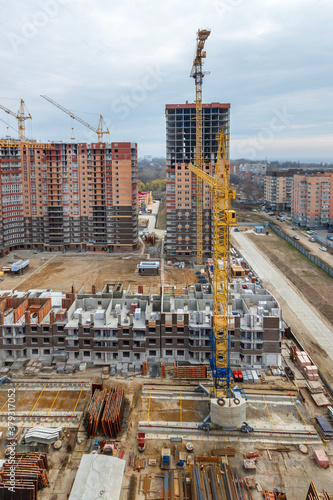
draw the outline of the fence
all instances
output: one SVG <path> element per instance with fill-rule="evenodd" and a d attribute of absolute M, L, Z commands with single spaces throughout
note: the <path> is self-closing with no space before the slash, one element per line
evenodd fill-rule
<path fill-rule="evenodd" d="M 333 269 L 327 265 L 325 264 L 319 259 L 308 252 L 293 239 L 283 233 L 278 229 L 274 226 L 269 223 L 269 227 L 277 234 L 284 239 L 293 246 L 310 260 L 326 272 L 332 277 L 333 277 Z M 315 238 L 319 241 L 323 241 L 321 238 L 317 237 Z"/>

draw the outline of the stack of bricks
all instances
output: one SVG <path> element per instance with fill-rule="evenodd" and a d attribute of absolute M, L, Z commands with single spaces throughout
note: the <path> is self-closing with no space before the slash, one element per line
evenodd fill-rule
<path fill-rule="evenodd" d="M 306 376 L 309 380 L 319 380 L 318 368 L 315 365 L 305 366 L 304 372 Z"/>
<path fill-rule="evenodd" d="M 311 362 L 306 352 L 304 351 L 296 351 L 296 358 L 295 362 L 298 367 L 305 375 L 308 379 L 309 380 L 319 380 L 318 368 L 314 365 Z"/>

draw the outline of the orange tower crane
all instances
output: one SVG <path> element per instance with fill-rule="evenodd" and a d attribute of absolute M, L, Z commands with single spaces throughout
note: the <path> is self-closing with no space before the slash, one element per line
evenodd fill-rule
<path fill-rule="evenodd" d="M 196 97 L 195 101 L 196 105 L 196 167 L 200 170 L 202 170 L 203 147 L 203 128 L 202 105 L 202 90 L 203 78 L 205 74 L 202 69 L 203 65 L 203 60 L 206 56 L 206 52 L 203 50 L 205 42 L 210 35 L 211 31 L 207 29 L 197 31 L 197 40 L 196 51 L 190 76 L 195 79 Z M 203 197 L 203 186 L 201 177 L 197 177 L 196 182 L 196 199 L 197 237 L 197 264 L 201 265 L 203 261 L 203 224 L 202 219 Z"/>

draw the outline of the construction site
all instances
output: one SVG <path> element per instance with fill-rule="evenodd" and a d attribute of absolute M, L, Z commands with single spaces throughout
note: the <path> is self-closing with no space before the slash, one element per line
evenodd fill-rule
<path fill-rule="evenodd" d="M 96 498 L 120 500 L 332 500 L 333 412 L 331 323 L 318 318 L 300 295 L 282 292 L 284 284 L 272 265 L 260 258 L 260 241 L 238 230 L 236 212 L 230 207 L 237 194 L 230 184 L 229 133 L 229 104 L 202 104 L 204 46 L 211 30 L 199 30 L 191 75 L 195 81 L 195 104 L 167 105 L 167 238 L 155 234 L 138 240 L 137 207 L 132 198 L 137 186 L 136 143 L 103 144 L 103 117 L 95 129 L 99 143 L 57 146 L 4 144 L 3 169 L 7 169 L 7 157 L 28 146 L 31 165 L 41 149 L 51 168 L 45 178 L 54 187 L 48 191 L 48 225 L 42 226 L 43 202 L 32 203 L 36 217 L 22 242 L 4 233 L 0 301 L 0 431 L 1 443 L 0 498 L 7 500 L 92 500 Z M 58 198 L 59 185 L 67 193 L 67 170 L 59 182 L 58 161 L 70 162 L 75 156 L 71 183 L 77 183 L 77 163 L 83 173 L 86 161 L 94 161 L 94 171 L 81 174 L 94 177 L 94 197 L 91 206 L 77 197 L 66 198 L 66 208 Z M 132 185 L 114 206 L 100 187 L 106 168 L 110 185 L 118 181 L 118 157 L 124 176 L 121 182 Z M 65 112 L 70 112 L 45 96 L 41 96 Z M 19 122 L 26 120 L 22 101 Z M 24 130 L 21 126 L 20 139 L 24 142 Z M 195 204 L 189 206 L 195 192 Z M 270 258 L 274 261 L 273 243 Z"/>

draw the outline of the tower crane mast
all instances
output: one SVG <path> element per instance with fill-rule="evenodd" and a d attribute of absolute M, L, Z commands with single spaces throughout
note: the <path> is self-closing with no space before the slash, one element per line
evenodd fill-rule
<path fill-rule="evenodd" d="M 230 367 L 229 313 L 228 308 L 229 280 L 229 231 L 231 226 L 236 225 L 236 212 L 230 209 L 231 199 L 235 199 L 236 193 L 230 186 L 229 136 L 222 130 L 217 139 L 219 143 L 217 161 L 215 167 L 215 175 L 211 176 L 196 166 L 189 164 L 188 168 L 211 187 L 213 203 L 213 212 L 212 216 L 213 226 L 213 326 L 211 335 L 212 355 L 210 360 L 213 376 L 216 397 L 228 397 L 232 377 Z"/>
<path fill-rule="evenodd" d="M 29 119 L 33 119 L 32 118 L 29 112 L 27 116 L 25 116 L 25 111 L 24 102 L 21 98 L 20 103 L 20 107 L 17 114 L 0 104 L 0 108 L 17 119 L 18 121 L 18 126 L 19 140 L 25 140 L 25 120 Z"/>
<path fill-rule="evenodd" d="M 211 31 L 207 29 L 197 31 L 197 40 L 196 51 L 190 76 L 195 79 L 196 99 L 195 98 L 196 108 L 196 167 L 202 171 L 203 145 L 203 130 L 202 107 L 202 90 L 203 78 L 205 74 L 202 69 L 203 65 L 203 60 L 206 56 L 204 49 L 205 42 L 210 35 Z M 197 230 L 197 264 L 201 266 L 203 259 L 203 224 L 202 219 L 203 197 L 203 190 L 202 179 L 198 175 L 196 182 L 196 198 L 197 202 L 196 206 Z"/>
<path fill-rule="evenodd" d="M 100 116 L 99 123 L 97 127 L 97 128 L 92 126 L 77 116 L 72 112 L 68 110 L 50 98 L 45 95 L 41 95 L 41 97 L 60 109 L 70 116 L 72 118 L 76 120 L 97 134 L 99 142 L 103 142 L 103 135 L 105 134 L 109 134 L 109 130 L 103 131 L 103 118 L 101 114 Z"/>

